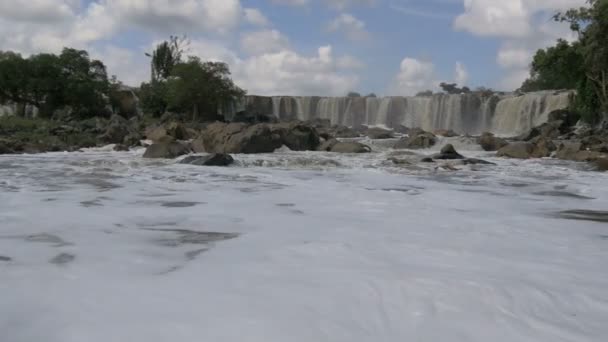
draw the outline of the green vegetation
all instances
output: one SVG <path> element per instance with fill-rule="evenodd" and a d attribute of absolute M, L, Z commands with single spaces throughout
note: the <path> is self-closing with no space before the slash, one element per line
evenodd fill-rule
<path fill-rule="evenodd" d="M 573 104 L 573 109 L 579 112 L 584 120 L 594 124 L 605 118 L 608 113 L 608 0 L 587 0 L 587 6 L 576 9 L 571 9 L 563 13 L 558 13 L 553 17 L 556 21 L 569 23 L 572 30 L 578 34 L 578 40 L 572 43 L 559 39 L 555 46 L 539 50 L 535 55 L 531 68 L 531 74 L 529 79 L 525 81 L 520 90 L 527 91 L 558 89 L 576 89 L 577 93 L 576 98 Z"/>

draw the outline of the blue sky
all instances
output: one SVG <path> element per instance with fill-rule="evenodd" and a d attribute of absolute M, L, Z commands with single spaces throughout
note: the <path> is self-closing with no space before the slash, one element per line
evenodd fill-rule
<path fill-rule="evenodd" d="M 550 45 L 559 37 L 572 38 L 566 27 L 551 22 L 549 18 L 556 10 L 582 5 L 584 0 L 272 0 L 43 0 L 25 2 L 19 0 L 3 0 L 0 4 L 0 50 L 15 50 L 27 54 L 45 51 L 58 52 L 64 45 L 88 49 L 94 57 L 102 59 L 110 71 L 128 84 L 135 85 L 149 77 L 147 61 L 143 54 L 171 34 L 187 34 L 191 41 L 190 52 L 205 59 L 223 60 L 231 66 L 235 81 L 251 93 L 269 95 L 341 95 L 350 90 L 388 95 L 410 95 L 425 89 L 435 89 L 440 81 L 458 82 L 472 87 L 483 86 L 507 90 L 515 89 L 526 76 L 531 57 L 536 49 Z"/>

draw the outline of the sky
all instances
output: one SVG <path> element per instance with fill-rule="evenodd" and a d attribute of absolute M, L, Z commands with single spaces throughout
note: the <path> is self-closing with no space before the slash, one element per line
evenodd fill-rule
<path fill-rule="evenodd" d="M 43 52 L 59 53 L 64 46 L 88 50 L 93 58 L 100 59 L 106 64 L 110 75 L 115 75 L 126 84 L 136 86 L 150 78 L 149 59 L 144 54 L 153 50 L 155 45 L 173 35 L 187 35 L 189 41 L 188 54 L 199 56 L 204 60 L 223 61 L 229 64 L 234 81 L 251 95 L 306 95 L 341 96 L 350 91 L 383 95 L 411 95 L 427 89 L 437 90 L 440 82 L 453 82 L 473 88 L 481 86 L 507 91 L 517 89 L 529 73 L 529 65 L 536 50 L 551 45 L 559 38 L 574 39 L 566 24 L 553 23 L 551 17 L 556 11 L 584 5 L 585 0 L 0 0 L 0 50 L 11 50 L 27 55 Z"/>

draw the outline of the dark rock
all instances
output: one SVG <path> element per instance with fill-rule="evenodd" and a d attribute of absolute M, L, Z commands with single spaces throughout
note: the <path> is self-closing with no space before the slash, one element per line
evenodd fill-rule
<path fill-rule="evenodd" d="M 410 128 L 407 127 L 403 125 L 397 125 L 394 129 L 395 132 L 401 134 L 408 134 L 410 132 Z"/>
<path fill-rule="evenodd" d="M 514 158 L 521 159 L 526 159 L 531 158 L 533 151 L 534 153 L 535 145 L 529 142 L 515 142 L 507 145 L 502 148 L 497 152 L 497 156 L 502 157 Z"/>
<path fill-rule="evenodd" d="M 361 136 L 361 134 L 350 128 L 345 126 L 333 126 L 329 133 L 332 136 L 336 138 L 356 138 Z"/>
<path fill-rule="evenodd" d="M 281 139 L 283 145 L 294 151 L 316 150 L 320 144 L 320 138 L 315 128 L 305 124 L 297 122 L 293 123 L 283 123 L 270 125 L 273 134 L 278 134 Z"/>
<path fill-rule="evenodd" d="M 439 154 L 432 155 L 432 159 L 445 160 L 447 160 L 464 159 L 465 157 L 459 154 L 455 149 L 452 144 L 446 144 L 441 150 Z"/>
<path fill-rule="evenodd" d="M 137 131 L 132 127 L 131 128 L 130 122 L 124 118 L 118 115 L 113 115 L 110 120 L 104 134 L 102 134 L 98 139 L 104 143 L 113 144 L 123 143 L 126 137 L 130 134 Z"/>
<path fill-rule="evenodd" d="M 551 153 L 557 150 L 557 148 L 553 142 L 547 138 L 541 136 L 536 138 L 531 141 L 534 145 L 534 150 L 532 153 L 531 157 L 535 158 L 539 158 L 550 157 Z"/>
<path fill-rule="evenodd" d="M 608 157 L 604 158 L 600 158 L 598 159 L 594 162 L 594 166 L 595 166 L 597 171 L 608 171 Z"/>
<path fill-rule="evenodd" d="M 576 125 L 580 119 L 580 115 L 572 111 L 565 109 L 559 109 L 561 110 L 556 110 L 550 113 L 549 112 L 548 120 L 549 122 L 556 121 L 562 121 L 566 126 L 570 127 Z"/>
<path fill-rule="evenodd" d="M 420 160 L 420 161 L 424 163 L 433 163 L 435 162 L 433 158 L 429 157 L 426 157 Z"/>
<path fill-rule="evenodd" d="M 148 147 L 145 152 L 143 156 L 145 158 L 161 158 L 172 159 L 190 153 L 190 149 L 182 143 L 176 142 L 167 142 L 163 143 L 156 143 Z"/>
<path fill-rule="evenodd" d="M 367 136 L 371 139 L 379 140 L 384 139 L 390 139 L 394 138 L 393 132 L 391 131 L 380 128 L 371 128 L 367 130 Z"/>
<path fill-rule="evenodd" d="M 330 139 L 326 141 L 321 143 L 318 148 L 318 151 L 331 151 L 334 146 L 340 142 L 336 139 Z"/>
<path fill-rule="evenodd" d="M 429 148 L 435 145 L 437 141 L 436 136 L 431 133 L 430 133 L 417 128 L 410 130 L 410 136 L 402 139 L 397 142 L 394 147 L 396 149 L 422 149 Z"/>
<path fill-rule="evenodd" d="M 507 141 L 501 138 L 495 137 L 493 133 L 485 132 L 478 138 L 478 142 L 485 151 L 497 151 L 504 147 L 504 146 L 509 145 Z"/>
<path fill-rule="evenodd" d="M 140 133 L 138 132 L 130 132 L 123 140 L 123 144 L 127 146 L 140 146 L 141 144 L 142 137 Z"/>
<path fill-rule="evenodd" d="M 227 154 L 212 154 L 207 156 L 189 156 L 182 160 L 179 164 L 186 164 L 204 166 L 226 166 L 231 165 L 234 161 L 233 157 Z"/>
<path fill-rule="evenodd" d="M 517 140 L 524 141 L 529 141 L 537 137 L 542 137 L 550 139 L 555 139 L 568 132 L 569 126 L 565 125 L 563 121 L 559 120 L 544 123 L 539 126 L 533 128 L 529 131 L 517 137 Z"/>
<path fill-rule="evenodd" d="M 463 160 L 464 165 L 496 165 L 495 163 L 489 162 L 481 159 L 471 158 L 467 158 Z"/>
<path fill-rule="evenodd" d="M 279 120 L 274 115 L 266 113 L 262 113 L 249 111 L 241 111 L 236 113 L 230 122 L 243 123 L 255 124 L 260 123 L 277 123 Z"/>
<path fill-rule="evenodd" d="M 0 262 L 8 262 L 12 261 L 12 258 L 0 255 Z"/>
<path fill-rule="evenodd" d="M 392 164 L 399 165 L 411 165 L 411 162 L 405 159 L 401 159 L 394 157 L 392 157 L 388 159 L 390 161 L 394 163 Z"/>
<path fill-rule="evenodd" d="M 75 260 L 75 256 L 71 254 L 65 253 L 61 253 L 49 260 L 50 263 L 58 265 L 63 265 L 71 262 Z"/>
<path fill-rule="evenodd" d="M 116 144 L 113 149 L 115 151 L 129 151 L 129 147 L 125 145 L 120 144 Z"/>
<path fill-rule="evenodd" d="M 331 152 L 344 153 L 367 153 L 371 152 L 371 148 L 369 146 L 356 142 L 339 142 L 335 144 L 334 144 L 332 148 L 331 147 Z"/>

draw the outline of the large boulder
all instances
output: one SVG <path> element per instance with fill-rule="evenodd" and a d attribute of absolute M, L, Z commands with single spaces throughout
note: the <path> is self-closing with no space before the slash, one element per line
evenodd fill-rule
<path fill-rule="evenodd" d="M 457 152 L 452 144 L 446 144 L 441 150 L 439 154 L 436 154 L 432 156 L 433 159 L 444 160 L 448 160 L 465 159 L 465 157 L 461 155 Z"/>
<path fill-rule="evenodd" d="M 242 123 L 231 123 L 229 124 L 216 122 L 210 125 L 202 132 L 199 143 L 206 152 L 215 153 L 271 153 L 285 144 L 289 149 L 296 151 L 311 150 L 316 150 L 320 143 L 319 137 L 316 130 L 313 127 L 300 123 L 262 124 L 249 125 Z"/>
<path fill-rule="evenodd" d="M 593 162 L 600 159 L 605 158 L 608 154 L 596 151 L 592 151 L 584 148 L 583 143 L 575 141 L 569 141 L 561 143 L 557 150 L 556 157 L 563 160 L 569 160 L 582 162 L 586 161 L 589 162 Z"/>
<path fill-rule="evenodd" d="M 202 166 L 228 166 L 235 162 L 234 161 L 233 157 L 228 154 L 212 154 L 207 156 L 189 156 L 180 161 L 180 164 L 186 164 Z"/>
<path fill-rule="evenodd" d="M 173 141 L 169 141 L 167 142 L 155 143 L 148 147 L 145 152 L 143 156 L 145 158 L 158 158 L 173 159 L 191 152 L 189 148 L 185 145 L 181 143 Z"/>
<path fill-rule="evenodd" d="M 514 158 L 521 159 L 526 159 L 531 158 L 535 148 L 535 145 L 529 142 L 514 142 L 507 145 L 502 148 L 497 152 L 497 156 L 502 157 Z"/>
<path fill-rule="evenodd" d="M 106 128 L 104 133 L 99 137 L 99 140 L 104 143 L 111 144 L 124 143 L 126 137 L 132 133 L 136 133 L 138 131 L 133 127 L 132 127 L 130 122 L 124 118 L 118 115 L 113 115 L 110 120 Z"/>
<path fill-rule="evenodd" d="M 317 149 L 319 151 L 323 151 L 328 152 L 326 151 L 331 151 L 334 146 L 340 142 L 336 139 L 334 139 L 332 138 L 321 143 Z"/>
<path fill-rule="evenodd" d="M 594 164 L 596 168 L 597 171 L 608 171 L 608 153 L 604 158 L 600 158 L 595 161 Z"/>
<path fill-rule="evenodd" d="M 380 128 L 371 128 L 367 130 L 367 136 L 371 139 L 379 140 L 384 139 L 390 139 L 394 138 L 393 132 L 391 131 Z"/>
<path fill-rule="evenodd" d="M 501 138 L 495 137 L 493 133 L 485 132 L 478 138 L 478 142 L 485 151 L 497 151 L 509 144 L 507 141 Z"/>
<path fill-rule="evenodd" d="M 345 126 L 333 126 L 328 132 L 330 136 L 337 138 L 356 138 L 361 136 L 361 134 L 356 131 L 355 130 Z"/>
<path fill-rule="evenodd" d="M 551 153 L 557 150 L 557 148 L 553 141 L 547 138 L 541 136 L 536 138 L 531 141 L 534 145 L 534 149 L 531 156 L 533 158 L 539 158 L 550 157 Z"/>
<path fill-rule="evenodd" d="M 564 109 L 558 109 L 560 110 L 555 110 L 550 113 L 548 117 L 548 122 L 558 121 L 562 121 L 565 126 L 571 127 L 576 125 L 580 119 L 580 115 L 577 113 L 570 110 Z"/>
<path fill-rule="evenodd" d="M 371 147 L 368 146 L 357 142 L 339 142 L 335 144 L 334 144 L 332 148 L 331 147 L 331 152 L 342 153 L 367 153 L 371 152 Z"/>
<path fill-rule="evenodd" d="M 436 135 L 416 128 L 410 130 L 409 137 L 403 138 L 396 143 L 394 147 L 396 149 L 424 149 L 429 148 L 435 145 L 437 141 Z"/>

